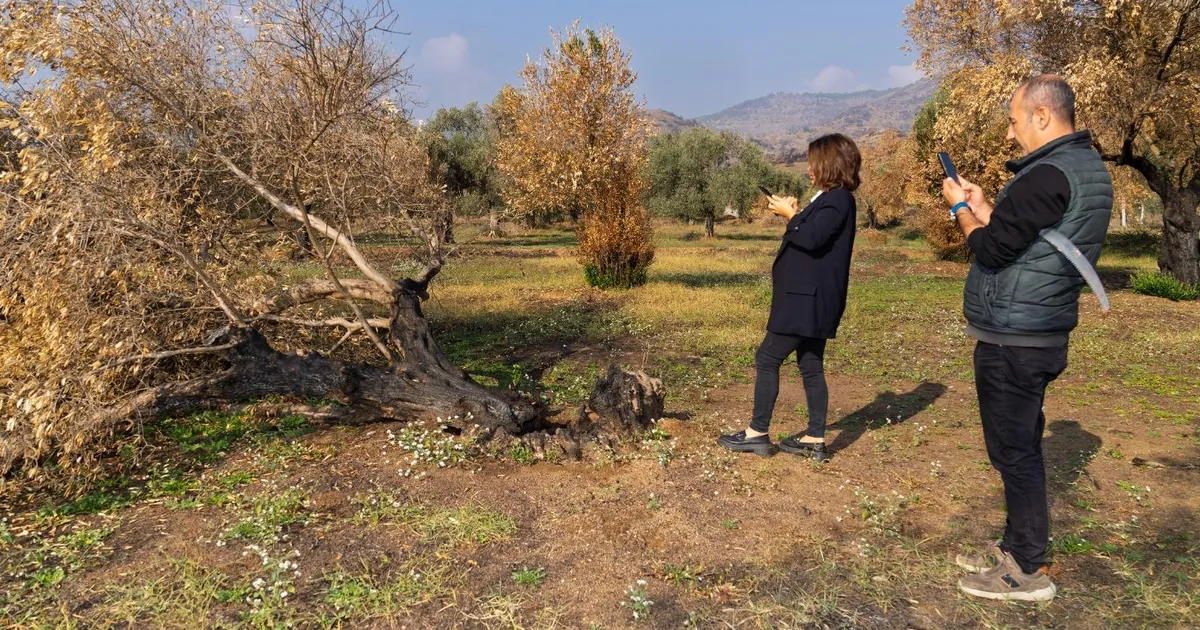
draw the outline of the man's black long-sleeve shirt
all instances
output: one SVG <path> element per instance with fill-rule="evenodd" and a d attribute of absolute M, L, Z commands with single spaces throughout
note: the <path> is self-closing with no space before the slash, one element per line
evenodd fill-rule
<path fill-rule="evenodd" d="M 1067 178 L 1057 167 L 1045 164 L 1035 166 L 1009 186 L 1007 195 L 994 208 L 988 225 L 974 230 L 968 238 L 968 245 L 982 266 L 993 269 L 997 269 L 1013 262 L 1036 241 L 1041 230 L 1061 222 L 1070 201 L 1070 187 Z"/>

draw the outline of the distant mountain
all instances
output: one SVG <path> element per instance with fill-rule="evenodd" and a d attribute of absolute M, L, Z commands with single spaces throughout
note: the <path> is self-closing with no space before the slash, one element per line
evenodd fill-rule
<path fill-rule="evenodd" d="M 657 109 L 651 109 L 646 112 L 656 124 L 660 133 L 673 133 L 678 132 L 690 127 L 695 127 L 699 125 L 695 120 L 685 119 L 675 114 L 665 110 Z"/>
<path fill-rule="evenodd" d="M 928 78 L 906 86 L 887 90 L 873 90 L 850 93 L 798 94 L 778 93 L 744 102 L 717 113 L 697 118 L 700 124 L 716 129 L 733 131 L 751 137 L 799 133 L 807 130 L 824 131 L 834 125 L 850 125 L 855 128 L 894 129 L 906 131 L 924 103 L 936 90 L 937 82 Z"/>
<path fill-rule="evenodd" d="M 873 90 L 850 93 L 797 94 L 779 93 L 744 102 L 717 113 L 698 118 L 695 122 L 712 129 L 733 131 L 752 139 L 777 156 L 795 152 L 806 147 L 809 140 L 825 133 L 840 132 L 857 139 L 864 139 L 888 129 L 908 132 L 917 113 L 937 88 L 938 80 L 924 79 L 907 86 L 886 90 Z"/>

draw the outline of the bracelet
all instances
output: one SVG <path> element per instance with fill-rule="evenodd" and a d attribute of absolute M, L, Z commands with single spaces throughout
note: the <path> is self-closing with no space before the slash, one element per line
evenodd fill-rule
<path fill-rule="evenodd" d="M 958 211 L 964 208 L 970 208 L 969 204 L 964 201 L 960 201 L 951 208 L 950 213 L 952 219 L 956 218 L 956 215 Z"/>

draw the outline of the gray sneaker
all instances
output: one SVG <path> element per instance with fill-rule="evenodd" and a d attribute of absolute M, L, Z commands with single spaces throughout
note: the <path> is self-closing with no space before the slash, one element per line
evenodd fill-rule
<path fill-rule="evenodd" d="M 1003 553 L 999 546 L 1000 542 L 995 542 L 984 553 L 974 554 L 960 554 L 956 556 L 955 561 L 956 565 L 968 571 L 975 573 L 985 572 L 1000 563 Z"/>
<path fill-rule="evenodd" d="M 959 589 L 966 594 L 987 599 L 1029 601 L 1051 601 L 1056 593 L 1056 587 L 1046 573 L 1044 568 L 1032 574 L 1026 574 L 1008 552 L 1000 551 L 999 564 L 989 570 L 959 578 Z"/>

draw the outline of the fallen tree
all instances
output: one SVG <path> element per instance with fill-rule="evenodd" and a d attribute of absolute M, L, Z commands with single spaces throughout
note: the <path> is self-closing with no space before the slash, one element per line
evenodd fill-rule
<path fill-rule="evenodd" d="M 35 475 L 49 458 L 61 466 L 86 467 L 114 436 L 153 418 L 269 396 L 335 400 L 350 409 L 345 421 L 441 418 L 481 437 L 518 436 L 543 427 L 534 408 L 476 383 L 440 350 L 421 308 L 452 249 L 445 244 L 450 208 L 443 192 L 427 180 L 428 159 L 403 108 L 409 76 L 400 56 L 387 53 L 378 36 L 391 31 L 392 16 L 382 3 L 352 13 L 337 1 L 261 2 L 235 13 L 218 1 L 181 4 L 164 0 L 110 0 L 72 3 L 5 2 L 0 13 L 0 81 L 5 87 L 0 114 L 0 152 L 0 228 L 5 279 L 0 295 L 0 417 L 6 418 L 0 445 L 0 476 L 23 470 Z M 387 250 L 389 265 L 371 258 L 355 236 L 362 228 L 398 236 L 404 247 Z M 282 263 L 297 246 L 308 248 L 304 274 Z M 44 80 L 19 79 L 34 70 Z"/>

